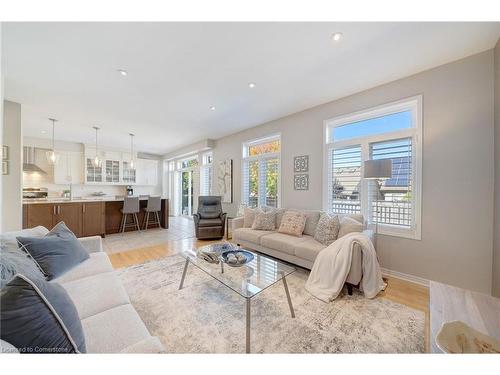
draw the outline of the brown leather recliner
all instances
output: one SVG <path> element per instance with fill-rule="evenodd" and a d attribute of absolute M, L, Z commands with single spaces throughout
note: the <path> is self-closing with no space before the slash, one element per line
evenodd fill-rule
<path fill-rule="evenodd" d="M 193 215 L 194 220 L 196 237 L 199 239 L 215 239 L 224 237 L 225 229 L 226 213 L 222 213 L 221 196 L 198 196 L 198 213 Z"/>

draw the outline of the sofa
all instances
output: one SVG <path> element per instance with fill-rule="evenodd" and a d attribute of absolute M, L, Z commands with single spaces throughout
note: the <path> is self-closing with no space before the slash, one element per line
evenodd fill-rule
<path fill-rule="evenodd" d="M 302 237 L 298 237 L 282 233 L 278 233 L 276 229 L 272 231 L 256 230 L 249 227 L 244 227 L 244 216 L 238 217 L 232 220 L 232 234 L 233 242 L 249 249 L 254 250 L 308 269 L 311 269 L 314 262 L 317 256 L 326 246 L 314 239 L 314 235 L 319 219 L 321 210 L 294 210 L 304 212 L 307 218 Z M 352 294 L 352 286 L 358 286 L 362 276 L 362 254 L 360 244 L 354 244 L 353 253 L 350 271 L 347 277 L 346 282 L 349 294 Z M 373 231 L 367 228 L 362 214 L 338 214 L 341 221 L 344 216 L 352 218 L 362 224 L 364 229 L 363 233 L 367 235 L 373 242 Z M 285 209 L 277 209 L 276 222 L 276 228 L 279 228 L 281 218 Z"/>
<path fill-rule="evenodd" d="M 89 254 L 89 258 L 59 277 L 50 281 L 60 284 L 68 293 L 75 305 L 84 331 L 87 353 L 160 353 L 164 351 L 163 347 L 158 338 L 151 335 L 133 306 L 120 280 L 115 273 L 107 254 L 103 251 L 101 237 L 96 236 L 78 239 Z M 44 236 L 48 231 L 45 227 L 40 226 L 35 228 L 2 234 L 1 238 L 2 242 L 3 261 L 7 261 L 7 255 L 10 262 L 16 262 L 16 236 Z M 19 252 L 19 266 L 28 259 Z M 8 348 L 8 343 L 2 342 L 2 349 Z"/>

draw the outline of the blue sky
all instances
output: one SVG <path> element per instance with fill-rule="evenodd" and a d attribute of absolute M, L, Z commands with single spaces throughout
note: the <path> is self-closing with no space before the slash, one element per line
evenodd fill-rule
<path fill-rule="evenodd" d="M 358 137 L 390 132 L 398 130 L 411 128 L 412 124 L 411 111 L 407 111 L 370 119 L 357 122 L 334 128 L 333 131 L 333 139 L 336 141 L 340 141 Z"/>

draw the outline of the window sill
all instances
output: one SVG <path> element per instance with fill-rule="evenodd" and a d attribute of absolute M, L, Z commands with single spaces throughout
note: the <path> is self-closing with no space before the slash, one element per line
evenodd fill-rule
<path fill-rule="evenodd" d="M 416 240 L 421 240 L 421 233 L 414 228 L 403 228 L 396 226 L 384 224 L 378 224 L 378 231 L 375 230 L 375 225 L 371 223 L 370 227 L 374 230 L 375 233 L 382 235 L 411 239 Z"/>

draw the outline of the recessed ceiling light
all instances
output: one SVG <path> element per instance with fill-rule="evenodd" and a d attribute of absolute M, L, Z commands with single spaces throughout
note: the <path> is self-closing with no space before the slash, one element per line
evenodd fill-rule
<path fill-rule="evenodd" d="M 343 34 L 340 32 L 334 32 L 336 33 L 332 34 L 331 38 L 334 42 L 338 42 L 339 41 L 343 38 Z"/>
<path fill-rule="evenodd" d="M 211 106 L 208 108 L 212 111 L 215 111 L 216 109 L 216 107 L 212 105 L 213 106 Z"/>
<path fill-rule="evenodd" d="M 252 82 L 251 82 L 248 84 L 249 88 L 255 88 L 256 86 L 256 84 Z"/>
<path fill-rule="evenodd" d="M 123 76 L 127 76 L 128 74 L 128 72 L 124 70 L 120 69 L 116 70 Z"/>
<path fill-rule="evenodd" d="M 43 130 L 42 129 L 41 134 L 46 134 L 46 132 L 47 131 Z"/>

